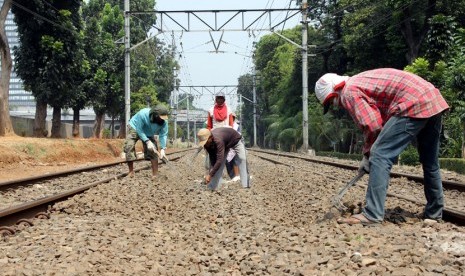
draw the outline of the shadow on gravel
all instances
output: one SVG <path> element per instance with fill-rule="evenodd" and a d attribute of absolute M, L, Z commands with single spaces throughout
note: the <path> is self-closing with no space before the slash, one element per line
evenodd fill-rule
<path fill-rule="evenodd" d="M 418 215 L 409 211 L 405 210 L 398 206 L 392 209 L 386 209 L 385 214 L 385 221 L 390 222 L 396 224 L 406 223 L 408 219 L 409 220 L 413 220 L 418 219 Z"/>
<path fill-rule="evenodd" d="M 386 209 L 385 214 L 385 222 L 389 222 L 395 224 L 400 224 L 420 220 L 418 214 L 405 210 L 403 208 L 396 206 L 398 207 Z M 322 223 L 331 220 L 335 220 L 343 216 L 350 216 L 361 212 L 361 203 L 355 205 L 350 205 L 348 210 L 343 212 L 339 211 L 336 207 L 331 207 L 330 210 L 321 217 L 316 220 L 317 223 Z"/>

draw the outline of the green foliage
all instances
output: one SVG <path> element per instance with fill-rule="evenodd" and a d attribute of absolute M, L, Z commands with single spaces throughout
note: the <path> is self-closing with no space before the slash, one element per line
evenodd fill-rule
<path fill-rule="evenodd" d="M 107 114 L 113 118 L 124 117 L 125 106 L 124 101 L 124 44 L 114 42 L 124 37 L 124 28 L 123 2 L 114 0 L 109 1 L 97 0 L 90 0 L 83 7 L 83 18 L 86 23 L 85 36 L 89 38 L 85 45 L 85 51 L 89 62 L 88 77 L 83 83 L 84 90 L 89 97 L 90 103 L 98 114 Z M 167 101 L 173 86 L 173 68 L 176 63 L 162 43 L 154 39 L 144 43 L 131 52 L 131 115 L 149 104 L 159 103 L 161 96 L 161 101 Z M 151 26 L 155 21 L 155 17 L 152 13 L 131 18 L 131 44 L 134 45 L 146 39 Z M 136 2 L 131 1 L 131 10 L 151 10 L 154 6 L 154 0 L 144 0 Z"/>
<path fill-rule="evenodd" d="M 406 165 L 415 166 L 420 164 L 419 159 L 419 155 L 417 150 L 415 146 L 410 145 L 400 154 L 399 159 L 399 163 L 403 165 Z"/>
<path fill-rule="evenodd" d="M 24 10 L 13 5 L 12 9 L 18 29 L 20 45 L 14 49 L 15 54 L 16 72 L 24 82 L 26 89 L 31 90 L 36 99 L 55 107 L 65 107 L 69 105 L 74 95 L 73 88 L 77 79 L 80 75 L 83 57 L 80 49 L 81 37 L 79 33 L 81 26 L 79 19 L 79 12 L 80 4 L 76 1 L 63 2 L 59 1 L 52 1 L 47 6 L 41 1 L 34 0 L 30 1 L 17 1 L 23 6 L 30 10 L 47 18 L 57 24 L 46 23 L 40 18 L 32 16 Z M 55 8 L 49 8 L 51 4 Z"/>
<path fill-rule="evenodd" d="M 318 156 L 332 157 L 334 158 L 352 160 L 361 161 L 363 157 L 363 155 L 361 154 L 352 154 L 336 152 L 330 151 L 332 152 L 322 151 L 317 151 L 316 154 Z"/>
<path fill-rule="evenodd" d="M 459 28 L 453 37 L 455 42 L 448 54 L 449 58 L 447 69 L 445 71 L 445 80 L 444 89 L 446 93 L 446 97 L 451 107 L 450 113 L 446 118 L 445 123 L 449 137 L 446 142 L 447 147 L 446 151 L 449 157 L 465 157 L 463 154 L 465 151 L 465 72 L 465 28 Z"/>
<path fill-rule="evenodd" d="M 187 127 L 186 129 L 182 128 L 178 123 L 176 130 L 177 130 L 177 135 L 176 135 L 178 139 L 181 137 L 186 137 L 185 131 L 187 131 Z M 169 122 L 168 137 L 168 138 L 172 139 L 173 138 L 174 140 L 174 123 L 175 122 L 171 121 Z"/>
<path fill-rule="evenodd" d="M 150 86 L 152 87 L 142 87 L 139 91 L 132 93 L 131 98 L 131 116 L 138 112 L 140 110 L 144 108 L 153 106 L 159 103 L 157 99 L 157 95 L 156 90 L 154 86 Z"/>
<path fill-rule="evenodd" d="M 428 49 L 427 47 L 426 56 L 434 63 L 443 59 L 447 54 L 449 49 L 452 45 L 454 41 L 453 37 L 457 24 L 455 20 L 452 16 L 446 16 L 443 14 L 437 14 L 429 19 L 430 28 L 428 32 L 427 39 Z"/>
<path fill-rule="evenodd" d="M 14 15 L 15 22 L 18 27 L 19 46 L 13 49 L 15 57 L 15 69 L 18 76 L 23 80 L 26 90 L 30 90 L 37 101 L 49 105 L 59 112 L 63 108 L 71 106 L 80 93 L 79 84 L 82 79 L 82 65 L 84 61 L 81 35 L 82 23 L 79 17 L 80 1 L 55 1 L 45 2 L 38 0 L 25 1 L 18 0 L 17 5 L 13 5 L 11 10 Z M 60 116 L 57 120 L 53 120 L 52 137 L 59 137 Z M 44 121 L 35 123 L 37 125 L 45 125 Z M 31 12 L 42 16 L 31 16 Z M 47 21 L 42 20 L 47 17 Z"/>
<path fill-rule="evenodd" d="M 427 59 L 423 58 L 417 58 L 412 64 L 405 67 L 404 70 L 415 74 L 427 80 L 429 80 L 431 77 L 432 72 L 430 70 L 430 63 Z"/>
<path fill-rule="evenodd" d="M 453 171 L 461 174 L 465 174 L 465 160 L 461 158 L 440 158 L 439 161 L 441 169 L 446 170 Z M 362 154 L 349 154 L 336 152 L 332 152 L 316 151 L 317 156 L 321 156 L 349 160 L 361 161 L 362 157 Z M 416 150 L 414 147 L 410 146 L 407 150 L 403 156 L 402 154 L 399 159 L 402 165 L 415 166 L 420 164 L 418 161 L 418 154 L 415 155 Z M 408 161 L 404 160 L 408 158 Z"/>
<path fill-rule="evenodd" d="M 32 157 L 37 159 L 38 158 L 42 157 L 46 153 L 46 149 L 41 147 L 37 147 L 36 145 L 28 143 L 24 143 L 26 144 L 20 144 L 16 146 L 16 149 L 22 152 L 26 153 Z"/>
<path fill-rule="evenodd" d="M 246 144 L 253 144 L 252 138 L 253 136 L 253 103 L 248 100 L 253 100 L 253 76 L 250 74 L 245 74 L 247 75 L 240 76 L 238 82 L 238 87 L 237 94 L 240 95 L 242 104 L 238 107 L 237 114 L 240 114 L 239 120 L 241 121 L 242 133 L 243 137 L 245 137 Z M 266 105 L 263 101 L 261 107 Z M 262 113 L 261 109 L 258 114 Z"/>
<path fill-rule="evenodd" d="M 299 50 L 274 33 L 263 37 L 257 44 L 255 52 L 255 58 L 257 77 L 260 81 L 256 81 L 257 101 L 257 110 L 259 115 L 258 126 L 258 139 L 265 145 L 273 147 L 280 145 L 289 149 L 294 148 L 302 143 L 301 138 L 297 139 L 297 135 L 301 134 L 301 119 L 295 122 L 299 127 L 292 126 L 288 127 L 281 124 L 289 118 L 301 117 L 301 71 Z M 292 29 L 283 31 L 281 34 L 297 43 L 300 43 L 301 37 L 301 29 L 298 27 Z M 253 114 L 253 107 L 251 103 L 244 103 L 244 114 L 246 118 L 252 118 Z M 294 137 L 290 143 L 285 138 L 279 139 L 279 132 L 289 128 L 294 129 L 294 132 L 287 130 L 286 138 L 292 133 Z M 248 134 L 252 129 L 251 124 L 244 121 L 244 125 Z M 245 97 L 252 99 L 251 88 L 243 88 L 248 93 Z M 286 140 L 286 145 L 280 143 Z M 250 81 L 247 85 L 251 85 Z"/>
<path fill-rule="evenodd" d="M 103 131 L 102 137 L 105 139 L 107 139 L 111 138 L 111 129 L 107 128 L 106 127 Z"/>
<path fill-rule="evenodd" d="M 192 110 L 196 108 L 194 107 L 193 109 L 193 105 L 192 105 L 195 98 L 194 95 L 184 93 L 178 95 L 178 109 L 187 109 L 187 105 L 189 102 L 189 109 Z"/>
<path fill-rule="evenodd" d="M 461 158 L 442 158 L 439 160 L 441 169 L 445 169 L 447 170 L 456 172 L 461 174 L 465 174 L 465 159 Z"/>
<path fill-rule="evenodd" d="M 283 130 L 279 133 L 278 138 L 280 144 L 280 148 L 283 150 L 288 151 L 295 151 L 296 149 L 296 142 L 298 139 L 297 135 L 297 130 L 294 128 L 288 128 Z"/>
<path fill-rule="evenodd" d="M 456 115 L 457 111 L 452 111 L 449 115 L 445 117 L 444 123 L 444 127 L 446 136 L 446 138 L 441 144 L 441 155 L 439 156 L 454 158 L 458 158 L 462 156 L 461 150 L 463 138 L 463 130 L 462 121 L 459 115 Z M 457 112 L 465 113 L 465 109 Z"/>

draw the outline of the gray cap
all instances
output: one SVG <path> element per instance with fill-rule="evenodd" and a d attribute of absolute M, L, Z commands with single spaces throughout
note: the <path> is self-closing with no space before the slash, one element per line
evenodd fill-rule
<path fill-rule="evenodd" d="M 217 92 L 215 96 L 216 97 L 221 97 L 225 98 L 225 93 L 221 91 L 219 92 Z"/>
<path fill-rule="evenodd" d="M 150 113 L 151 116 L 156 115 L 158 115 L 161 119 L 166 120 L 168 120 L 169 111 L 167 107 L 161 104 L 157 104 L 157 105 L 151 108 Z"/>

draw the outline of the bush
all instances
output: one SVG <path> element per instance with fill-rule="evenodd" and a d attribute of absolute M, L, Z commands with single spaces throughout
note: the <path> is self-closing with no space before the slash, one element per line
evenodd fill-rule
<path fill-rule="evenodd" d="M 404 165 L 415 166 L 420 164 L 419 159 L 419 155 L 417 150 L 415 146 L 410 145 L 400 154 L 399 159 L 399 164 Z"/>
<path fill-rule="evenodd" d="M 457 158 L 442 158 L 440 159 L 439 160 L 441 169 L 444 169 L 456 172 L 456 173 L 465 174 L 465 159 Z"/>
<path fill-rule="evenodd" d="M 439 161 L 441 169 L 452 171 L 461 174 L 465 174 L 465 159 L 459 158 L 440 158 Z M 419 156 L 416 148 L 410 145 L 400 156 L 400 164 L 405 165 L 415 166 L 420 164 L 419 160 Z M 317 156 L 322 156 L 335 158 L 342 159 L 352 160 L 356 160 L 360 161 L 362 158 L 362 154 L 353 154 L 333 152 L 323 152 L 319 151 L 321 152 L 317 152 Z"/>
<path fill-rule="evenodd" d="M 363 155 L 361 154 L 353 154 L 334 152 L 328 152 L 320 151 L 315 154 L 318 156 L 331 157 L 341 159 L 345 159 L 361 161 L 363 157 Z"/>
<path fill-rule="evenodd" d="M 111 130 L 109 128 L 105 128 L 103 131 L 102 136 L 104 139 L 109 139 L 111 136 Z"/>

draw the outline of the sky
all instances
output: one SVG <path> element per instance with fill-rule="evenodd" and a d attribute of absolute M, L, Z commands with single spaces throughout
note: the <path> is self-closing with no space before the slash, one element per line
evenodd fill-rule
<path fill-rule="evenodd" d="M 164 16 L 163 24 L 157 23 L 163 27 L 164 32 L 153 31 L 157 38 L 170 45 L 174 39 L 177 50 L 177 60 L 181 67 L 178 73 L 178 77 L 181 81 L 181 85 L 201 85 L 205 86 L 216 85 L 237 85 L 239 76 L 252 72 L 252 65 L 253 41 L 258 42 L 259 38 L 270 33 L 270 31 L 260 31 L 248 32 L 242 31 L 208 32 L 207 27 L 191 15 L 190 25 L 193 32 L 180 32 L 181 28 Z M 200 10 L 278 9 L 290 8 L 297 8 L 295 0 L 166 0 L 156 0 L 155 9 L 159 11 Z M 213 95 L 219 88 L 215 90 L 199 90 L 200 93 L 190 90 L 192 94 L 196 96 L 195 106 L 206 110 L 213 105 L 214 99 Z M 225 90 L 227 104 L 235 111 L 238 99 L 233 88 Z M 300 24 L 301 17 L 300 13 L 285 22 L 285 29 L 292 28 Z M 254 29 L 266 29 L 269 25 L 269 17 L 263 17 L 252 25 Z M 170 13 L 182 26 L 187 26 L 187 15 L 183 13 Z M 271 22 L 277 24 L 285 18 L 286 11 L 272 13 Z M 217 19 L 218 25 L 222 25 L 235 14 L 233 13 L 219 13 Z M 258 18 L 261 13 L 249 13 L 245 13 L 244 21 L 247 26 Z M 241 19 L 239 15 L 229 22 L 227 27 L 231 29 L 241 29 Z M 207 24 L 214 25 L 213 13 L 198 13 Z M 188 88 L 181 88 L 180 93 L 188 92 Z M 219 46 L 216 54 L 214 43 Z M 275 29 L 282 30 L 282 24 Z"/>

